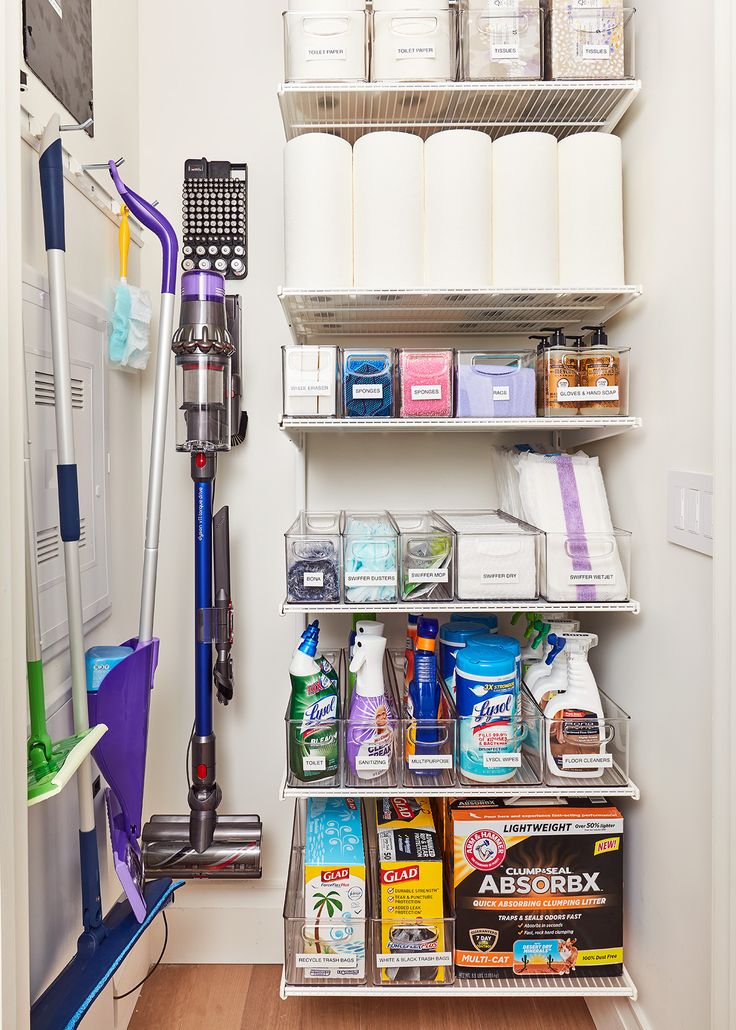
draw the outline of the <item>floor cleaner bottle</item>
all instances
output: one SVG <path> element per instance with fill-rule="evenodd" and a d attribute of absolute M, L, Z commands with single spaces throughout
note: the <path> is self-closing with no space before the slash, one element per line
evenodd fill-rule
<path fill-rule="evenodd" d="M 551 698 L 567 689 L 567 654 L 564 649 L 567 641 L 567 637 L 559 637 L 555 634 L 550 634 L 551 642 L 551 648 L 544 662 L 535 664 L 528 672 L 525 683 L 538 707 L 543 711 Z"/>
<path fill-rule="evenodd" d="M 567 674 L 567 688 L 547 702 L 545 710 L 545 725 L 547 762 L 550 773 L 556 777 L 593 779 L 601 777 L 605 768 L 612 765 L 612 756 L 606 750 L 606 735 L 602 703 L 596 682 L 587 660 L 588 650 L 598 642 L 597 635 L 586 633 L 573 633 L 566 636 Z"/>
<path fill-rule="evenodd" d="M 387 640 L 383 637 L 363 635 L 356 636 L 350 671 L 358 674 L 350 706 L 347 730 L 347 761 L 350 772 L 362 780 L 376 779 L 390 771 L 393 756 L 395 716 L 385 689 L 383 666 Z"/>
<path fill-rule="evenodd" d="M 549 623 L 550 629 L 543 646 L 543 653 L 540 661 L 532 663 L 528 668 L 524 679 L 524 683 L 536 699 L 535 688 L 536 684 L 540 678 L 544 678 L 551 674 L 556 657 L 562 650 L 564 646 L 558 643 L 560 638 L 566 638 L 569 633 L 580 632 L 580 622 L 576 620 L 568 620 L 566 621 L 553 621 Z"/>
<path fill-rule="evenodd" d="M 291 696 L 289 710 L 289 761 L 291 772 L 299 781 L 309 781 L 327 778 L 337 774 L 339 767 L 339 748 L 338 744 L 339 726 L 339 688 L 338 675 L 326 659 L 316 657 L 319 633 L 319 623 L 316 619 L 304 632 L 290 663 Z"/>

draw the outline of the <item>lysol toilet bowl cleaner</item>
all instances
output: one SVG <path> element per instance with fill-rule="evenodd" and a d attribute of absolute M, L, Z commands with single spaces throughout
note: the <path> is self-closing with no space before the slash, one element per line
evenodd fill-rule
<path fill-rule="evenodd" d="M 350 706 L 347 730 L 347 759 L 349 770 L 360 780 L 369 780 L 382 776 L 390 770 L 394 751 L 395 716 L 385 689 L 383 670 L 384 657 L 387 642 L 385 638 L 363 634 L 356 637 L 350 671 L 358 674 Z"/>
<path fill-rule="evenodd" d="M 545 711 L 545 727 L 548 771 L 555 777 L 592 779 L 602 777 L 605 768 L 612 767 L 613 757 L 606 749 L 606 730 L 601 699 L 587 656 L 589 648 L 597 644 L 597 636 L 586 633 L 573 633 L 566 636 L 567 684 L 565 691 L 547 700 Z"/>
<path fill-rule="evenodd" d="M 299 645 L 293 654 L 290 666 L 291 694 L 289 710 L 289 765 L 294 776 L 301 781 L 318 780 L 336 775 L 339 767 L 339 682 L 337 673 L 325 658 L 316 656 L 320 624 L 316 620 L 304 631 Z"/>
<path fill-rule="evenodd" d="M 452 697 L 455 698 L 455 667 L 459 651 L 466 646 L 469 639 L 480 634 L 487 634 L 489 631 L 485 624 L 478 620 L 464 622 L 459 620 L 445 623 L 440 627 L 439 641 L 440 665 L 440 674 Z"/>
<path fill-rule="evenodd" d="M 458 714 L 460 725 L 460 770 L 463 777 L 472 781 L 490 784 L 503 782 L 515 776 L 521 764 L 520 739 L 520 699 L 516 663 L 513 653 L 504 647 L 479 646 L 474 644 L 463 649 L 459 654 L 455 672 Z"/>

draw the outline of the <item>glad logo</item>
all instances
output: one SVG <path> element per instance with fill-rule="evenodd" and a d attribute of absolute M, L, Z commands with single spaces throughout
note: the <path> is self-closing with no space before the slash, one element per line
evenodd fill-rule
<path fill-rule="evenodd" d="M 418 880 L 419 876 L 419 865 L 414 865 L 381 871 L 381 882 L 385 884 L 392 884 Z"/>
<path fill-rule="evenodd" d="M 403 820 L 410 821 L 414 818 L 414 813 L 411 806 L 406 799 L 397 797 L 393 799 L 393 805 L 398 818 Z"/>
<path fill-rule="evenodd" d="M 350 870 L 346 867 L 341 869 L 336 869 L 323 871 L 321 875 L 321 882 L 326 883 L 349 879 Z"/>

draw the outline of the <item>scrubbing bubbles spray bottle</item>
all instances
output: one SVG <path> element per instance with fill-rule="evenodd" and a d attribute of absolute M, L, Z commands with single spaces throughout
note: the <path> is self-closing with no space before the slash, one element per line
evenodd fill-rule
<path fill-rule="evenodd" d="M 545 710 L 545 724 L 547 763 L 552 776 L 571 778 L 600 778 L 605 768 L 612 766 L 612 755 L 606 752 L 606 734 L 602 704 L 598 688 L 587 658 L 589 649 L 598 643 L 597 635 L 586 633 L 572 633 L 565 636 L 567 660 L 567 685 L 565 690 L 548 701 Z"/>

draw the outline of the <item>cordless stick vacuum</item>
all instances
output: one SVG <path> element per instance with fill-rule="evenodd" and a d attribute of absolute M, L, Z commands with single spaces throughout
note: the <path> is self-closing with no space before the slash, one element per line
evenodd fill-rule
<path fill-rule="evenodd" d="M 217 453 L 231 448 L 231 362 L 235 347 L 226 327 L 224 279 L 218 272 L 192 271 L 183 274 L 180 325 L 173 339 L 176 369 L 177 410 L 177 450 L 189 453 L 194 486 L 195 578 L 195 719 L 191 741 L 191 772 L 188 816 L 156 815 L 143 827 L 143 861 L 146 878 L 173 876 L 185 878 L 253 878 L 261 875 L 261 821 L 257 815 L 224 816 L 217 813 L 223 795 L 216 779 L 215 736 L 213 729 L 213 686 L 221 703 L 226 706 L 233 698 L 232 645 L 232 610 L 230 589 L 229 508 L 223 507 L 212 516 Z M 217 653 L 213 665 L 213 644 Z"/>

